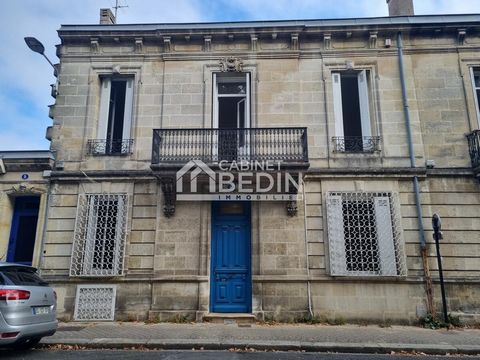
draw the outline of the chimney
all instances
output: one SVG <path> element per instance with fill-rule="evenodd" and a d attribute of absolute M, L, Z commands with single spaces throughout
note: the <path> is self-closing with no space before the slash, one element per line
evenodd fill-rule
<path fill-rule="evenodd" d="M 389 0 L 385 1 L 387 2 L 389 10 L 389 16 L 412 16 L 414 15 L 414 11 L 413 0 Z"/>
<path fill-rule="evenodd" d="M 112 12 L 109 8 L 103 8 L 105 9 L 100 9 L 100 24 L 110 25 L 116 23 L 116 21 L 115 17 Z"/>

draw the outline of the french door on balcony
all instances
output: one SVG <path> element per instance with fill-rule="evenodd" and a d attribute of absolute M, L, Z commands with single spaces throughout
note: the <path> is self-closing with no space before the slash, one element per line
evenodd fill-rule
<path fill-rule="evenodd" d="M 213 73 L 213 128 L 218 128 L 218 133 L 212 137 L 212 152 L 215 159 L 219 161 L 223 160 L 232 161 L 249 160 L 250 156 L 250 73 Z"/>

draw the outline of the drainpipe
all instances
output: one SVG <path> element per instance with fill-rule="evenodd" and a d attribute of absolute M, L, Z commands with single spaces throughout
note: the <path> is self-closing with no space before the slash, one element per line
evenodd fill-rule
<path fill-rule="evenodd" d="M 420 241 L 420 247 L 424 268 L 425 278 L 425 282 L 427 297 L 428 311 L 432 314 L 434 314 L 433 299 L 433 288 L 430 273 L 428 261 L 426 240 L 425 239 L 422 212 L 418 176 L 413 176 L 413 183 L 418 224 Z M 398 50 L 399 68 L 401 85 L 404 113 L 407 133 L 407 137 L 409 152 L 410 164 L 411 168 L 416 168 L 415 163 L 414 152 L 411 129 L 411 123 L 406 84 L 405 73 L 404 68 L 403 49 L 402 32 L 397 32 L 397 46 Z"/>
<path fill-rule="evenodd" d="M 302 183 L 303 200 L 304 208 L 304 238 L 306 258 L 307 287 L 308 308 L 310 319 L 313 319 L 314 315 L 312 304 L 310 273 L 309 250 L 308 248 L 307 227 L 307 212 L 305 188 L 305 183 L 303 180 Z"/>
<path fill-rule="evenodd" d="M 50 178 L 49 178 L 47 186 L 47 190 L 45 202 L 45 208 L 43 225 L 41 241 L 40 246 L 40 254 L 38 267 L 38 271 L 41 276 L 41 274 L 43 269 L 44 261 L 45 254 L 44 253 L 46 238 L 47 226 L 49 214 L 49 210 L 51 205 L 51 188 L 53 185 Z"/>

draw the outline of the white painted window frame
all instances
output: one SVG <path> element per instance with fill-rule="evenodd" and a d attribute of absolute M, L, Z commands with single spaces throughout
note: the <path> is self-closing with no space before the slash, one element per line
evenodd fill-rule
<path fill-rule="evenodd" d="M 475 83 L 475 73 L 478 73 L 478 76 L 480 76 L 480 65 L 479 67 L 475 66 L 471 66 L 470 69 L 470 74 L 473 92 L 474 101 L 475 105 L 475 110 L 477 117 L 477 121 L 478 129 L 480 129 L 480 100 L 477 95 L 477 90 L 480 90 L 480 87 L 477 87 Z"/>
<path fill-rule="evenodd" d="M 122 139 L 125 140 L 131 139 L 132 129 L 133 108 L 134 92 L 134 76 L 128 76 L 116 78 L 111 76 L 106 76 L 101 78 L 100 104 L 99 117 L 97 129 L 97 139 L 107 139 L 109 114 L 111 90 L 112 81 L 126 81 L 126 86 L 124 116 L 122 135 Z"/>
<path fill-rule="evenodd" d="M 372 120 L 370 114 L 370 106 L 369 91 L 367 69 L 357 71 L 358 92 L 359 98 L 362 137 L 368 137 L 372 136 Z M 343 110 L 343 104 L 341 82 L 341 78 L 343 71 L 334 71 L 332 74 L 333 100 L 335 125 L 335 136 L 340 137 L 344 137 Z"/>
<path fill-rule="evenodd" d="M 245 101 L 245 117 L 244 128 L 249 129 L 251 126 L 251 72 L 231 73 L 231 76 L 219 77 L 214 71 L 213 76 L 213 122 L 212 126 L 215 130 L 219 128 L 219 98 L 224 97 L 244 97 Z M 246 90 L 245 94 L 219 94 L 218 87 L 219 83 L 237 82 L 240 81 L 245 81 L 246 85 Z M 248 133 L 245 140 L 245 144 L 242 148 L 242 152 L 245 154 L 250 154 L 250 141 Z M 218 150 L 216 146 L 213 146 L 213 154 L 215 159 L 218 155 Z M 237 106 L 237 127 L 239 127 L 239 116 L 238 103 Z M 214 140 L 213 144 L 218 144 L 218 135 Z"/>

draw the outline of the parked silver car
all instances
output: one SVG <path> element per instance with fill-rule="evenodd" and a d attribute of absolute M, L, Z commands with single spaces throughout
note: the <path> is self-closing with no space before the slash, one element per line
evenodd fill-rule
<path fill-rule="evenodd" d="M 25 349 L 35 346 L 43 336 L 52 336 L 56 331 L 58 324 L 56 317 L 56 294 L 52 288 L 37 275 L 35 267 L 10 263 L 0 262 L 0 347 L 11 347 L 19 349 Z"/>

